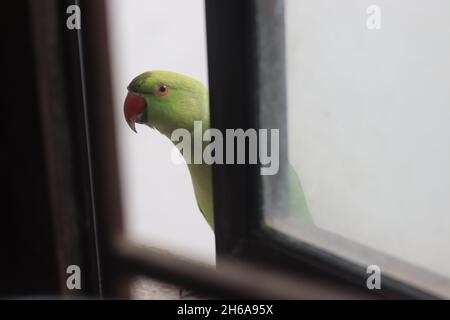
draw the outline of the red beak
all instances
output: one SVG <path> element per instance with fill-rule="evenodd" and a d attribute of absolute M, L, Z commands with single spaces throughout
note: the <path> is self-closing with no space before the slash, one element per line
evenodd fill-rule
<path fill-rule="evenodd" d="M 124 112 L 125 118 L 128 124 L 133 131 L 137 132 L 135 128 L 135 123 L 138 122 L 138 123 L 145 118 L 145 113 L 146 103 L 144 98 L 132 92 L 129 92 L 125 100 L 124 105 Z"/>

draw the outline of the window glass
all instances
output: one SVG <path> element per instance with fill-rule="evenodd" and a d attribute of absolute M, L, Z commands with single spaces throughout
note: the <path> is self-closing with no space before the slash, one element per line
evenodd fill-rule
<path fill-rule="evenodd" d="M 401 278 L 413 279 L 412 271 L 402 264 L 393 265 L 391 257 L 419 268 L 416 274 L 419 279 L 429 271 L 441 278 L 432 284 L 449 295 L 450 259 L 450 106 L 450 18 L 450 2 L 444 0 L 378 1 L 375 7 L 372 1 L 286 0 L 285 5 L 288 140 L 289 160 L 299 180 L 304 196 L 290 195 L 304 202 L 288 219 L 278 219 L 270 212 L 265 216 L 268 224 L 303 240 L 311 241 L 323 248 L 365 265 L 375 264 Z M 305 207 L 313 221 L 294 219 L 305 214 Z"/>

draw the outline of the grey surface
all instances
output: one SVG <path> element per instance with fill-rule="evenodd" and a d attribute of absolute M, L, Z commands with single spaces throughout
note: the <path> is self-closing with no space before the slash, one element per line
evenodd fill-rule
<path fill-rule="evenodd" d="M 131 299 L 142 300 L 193 300 L 206 299 L 206 297 L 193 291 L 159 281 L 151 279 L 145 278 L 135 278 L 131 283 L 130 289 L 131 291 Z"/>
<path fill-rule="evenodd" d="M 311 213 L 319 227 L 443 275 L 450 276 L 450 147 L 450 86 L 450 2 L 443 0 L 428 1 L 416 0 L 376 1 L 381 9 L 381 30 L 368 30 L 366 9 L 373 1 L 350 0 L 340 1 L 324 0 L 312 1 L 286 0 L 288 109 L 290 160 L 300 176 Z M 376 258 L 366 264 L 378 264 Z"/>

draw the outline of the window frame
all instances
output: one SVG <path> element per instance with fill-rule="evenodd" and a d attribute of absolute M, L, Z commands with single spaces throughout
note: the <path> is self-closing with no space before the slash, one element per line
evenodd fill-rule
<path fill-rule="evenodd" d="M 284 1 L 263 1 L 253 0 L 239 6 L 231 0 L 224 4 L 206 0 L 208 39 L 208 48 L 212 126 L 223 130 L 230 128 L 280 128 L 280 165 L 280 171 L 275 177 L 259 175 L 259 168 L 248 166 L 244 169 L 231 165 L 214 167 L 214 188 L 215 214 L 217 222 L 216 239 L 218 254 L 230 254 L 245 258 L 249 257 L 272 264 L 275 259 L 279 267 L 294 266 L 290 271 L 302 270 L 306 274 L 316 275 L 338 284 L 341 280 L 367 291 L 366 282 L 368 275 L 365 267 L 323 250 L 311 244 L 293 238 L 265 225 L 262 213 L 268 208 L 263 208 L 263 198 L 280 189 L 287 176 L 287 107 L 286 99 Z M 435 293 L 428 292 L 383 274 L 382 279 L 383 287 L 378 293 L 384 298 L 413 298 L 428 299 L 438 297 Z M 411 265 L 377 251 L 379 256 L 411 269 Z M 234 82 L 237 88 L 246 88 L 244 96 L 239 89 L 234 93 L 230 84 Z M 271 214 L 284 214 L 272 206 L 269 210 Z M 273 185 L 269 194 L 264 190 L 263 185 Z M 276 259 L 272 256 L 266 259 L 267 252 L 276 253 Z M 229 16 L 239 16 L 236 20 L 229 19 Z M 430 273 L 426 276 L 439 280 Z M 348 241 L 342 238 L 342 242 Z"/>
<path fill-rule="evenodd" d="M 24 214 L 22 224 L 30 223 L 32 217 L 38 217 L 41 221 L 31 226 L 32 231 L 26 233 L 32 242 L 40 243 L 42 237 L 41 233 L 50 231 L 47 236 L 51 239 L 51 245 L 42 247 L 37 244 L 29 244 L 26 250 L 40 255 L 41 264 L 47 265 L 44 270 L 28 270 L 32 277 L 58 283 L 57 287 L 43 292 L 35 287 L 32 293 L 60 294 L 66 296 L 100 296 L 102 288 L 99 265 L 95 213 L 90 177 L 89 142 L 86 138 L 86 128 L 84 92 L 82 51 L 80 33 L 65 28 L 66 8 L 74 2 L 67 0 L 59 1 L 44 0 L 37 2 L 23 2 L 18 5 L 24 8 L 27 19 L 30 52 L 25 54 L 32 56 L 23 59 L 32 64 L 33 68 L 29 72 L 34 75 L 25 94 L 37 97 L 24 108 L 37 108 L 39 118 L 31 118 L 42 131 L 34 138 L 38 140 L 43 153 L 45 168 L 37 168 L 45 178 L 37 184 L 30 176 L 29 183 L 43 195 L 42 201 L 48 203 L 48 212 L 43 212 L 34 207 Z M 78 265 L 83 273 L 80 290 L 71 290 L 66 286 L 67 268 L 71 265 Z M 14 228 L 8 232 L 24 232 Z M 16 82 L 23 87 L 23 78 Z M 41 224 L 47 225 L 45 229 L 39 228 Z M 15 95 L 24 95 L 23 90 Z M 34 265 L 37 261 L 33 261 L 28 265 Z M 18 291 L 25 289 L 19 285 Z M 34 133 L 23 130 L 28 134 Z"/>
<path fill-rule="evenodd" d="M 90 130 L 87 134 L 91 145 L 92 183 L 95 204 L 103 296 L 110 297 L 129 297 L 127 282 L 131 277 L 140 275 L 152 277 L 203 291 L 215 296 L 257 298 L 265 297 L 302 298 L 434 298 L 434 296 L 385 276 L 382 290 L 369 291 L 365 286 L 366 276 L 354 264 L 293 240 L 264 226 L 261 217 L 261 183 L 258 165 L 213 165 L 214 202 L 216 226 L 217 271 L 172 257 L 162 257 L 156 251 L 140 248 L 126 240 L 123 233 L 117 159 L 112 102 L 106 21 L 105 4 L 103 0 L 79 0 L 83 12 L 82 47 L 84 63 L 84 79 L 86 114 Z M 284 128 L 281 124 L 286 123 L 286 104 L 283 87 L 285 82 L 284 67 L 284 29 L 280 7 L 283 2 L 271 0 L 259 3 L 255 0 L 242 2 L 234 1 L 206 1 L 208 57 L 212 126 L 221 130 L 232 128 L 259 128 L 261 111 L 259 107 L 262 98 L 267 97 L 267 82 L 261 81 L 262 77 L 271 75 L 272 83 L 282 88 L 274 99 L 264 102 L 277 107 L 278 113 L 273 119 L 274 127 Z M 257 13 L 266 19 L 267 27 L 263 30 L 265 36 L 276 37 L 280 43 L 278 49 L 260 54 L 259 48 L 264 44 L 258 29 Z M 278 62 L 266 70 L 261 68 L 268 58 Z M 281 161 L 287 161 L 286 145 L 281 153 Z M 255 276 L 252 271 L 263 272 L 264 277 Z M 257 283 L 258 279 L 265 279 L 266 284 Z M 286 137 L 286 132 L 281 132 L 281 138 Z"/>

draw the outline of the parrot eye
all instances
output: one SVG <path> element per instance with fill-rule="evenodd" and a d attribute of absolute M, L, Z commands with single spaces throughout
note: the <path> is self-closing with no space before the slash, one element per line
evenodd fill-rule
<path fill-rule="evenodd" d="M 168 94 L 169 90 L 169 88 L 168 86 L 164 84 L 159 84 L 161 85 L 157 86 L 155 91 L 156 95 L 160 96 L 164 96 Z"/>

